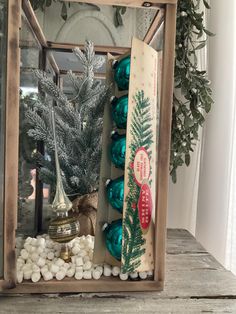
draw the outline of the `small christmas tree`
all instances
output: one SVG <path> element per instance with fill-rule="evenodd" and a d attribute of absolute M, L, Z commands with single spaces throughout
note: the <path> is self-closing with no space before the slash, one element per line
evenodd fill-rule
<path fill-rule="evenodd" d="M 40 167 L 40 179 L 45 183 L 50 184 L 53 190 L 55 190 L 56 178 L 55 173 L 54 150 L 54 145 L 50 111 L 50 101 L 54 100 L 58 152 L 60 165 L 63 179 L 63 183 L 66 193 L 74 198 L 79 195 L 90 193 L 98 188 L 98 184 L 101 153 L 101 139 L 104 105 L 108 97 L 108 88 L 101 81 L 95 80 L 94 71 L 102 66 L 104 61 L 101 57 L 95 56 L 93 44 L 87 41 L 85 45 L 84 54 L 79 48 L 75 48 L 74 52 L 80 62 L 83 66 L 83 74 L 81 78 L 75 76 L 72 72 L 68 72 L 68 77 L 71 83 L 74 93 L 73 98 L 69 100 L 56 84 L 43 71 L 35 71 L 39 84 L 45 95 L 44 99 L 35 100 L 34 106 L 29 107 L 25 115 L 27 122 L 31 126 L 27 134 L 35 140 L 44 142 L 46 150 L 45 157 L 38 153 L 35 156 Z"/>

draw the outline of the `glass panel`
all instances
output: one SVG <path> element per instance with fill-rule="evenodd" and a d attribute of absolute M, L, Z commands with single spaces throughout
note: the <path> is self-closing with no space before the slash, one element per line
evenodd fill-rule
<path fill-rule="evenodd" d="M 3 277 L 3 199 L 4 177 L 4 147 L 5 125 L 5 119 L 4 121 L 5 113 L 5 82 L 6 50 L 6 39 L 7 7 L 7 1 L 0 0 L 0 65 L 1 63 L 0 72 L 0 278 Z"/>
<path fill-rule="evenodd" d="M 52 217 L 52 210 L 51 206 L 52 198 L 51 188 L 50 184 L 48 184 L 44 182 L 42 182 L 42 230 L 39 230 L 46 233 L 48 232 L 48 224 Z M 47 52 L 46 56 L 46 60 L 45 71 L 46 72 L 48 77 L 55 81 L 55 73 L 50 62 L 50 58 L 52 57 L 52 53 L 51 52 Z M 47 148 L 43 143 L 43 149 L 44 157 L 46 160 L 50 160 L 50 157 L 47 150 Z M 45 94 L 47 106 L 48 105 L 49 106 L 52 100 L 48 98 Z"/>
<path fill-rule="evenodd" d="M 93 41 L 95 45 L 103 45 L 125 47 L 130 47 L 132 37 L 134 36 L 140 39 L 143 39 L 149 28 L 158 10 L 154 8 L 120 8 L 112 6 L 101 5 L 97 6 L 88 4 L 70 3 L 70 7 L 67 8 L 67 19 L 65 22 L 61 17 L 61 4 L 53 1 L 51 6 L 45 10 L 43 14 L 40 11 L 39 21 L 48 41 L 58 42 L 80 44 L 84 43 L 86 39 Z"/>
<path fill-rule="evenodd" d="M 28 126 L 25 114 L 25 109 L 29 107 L 29 106 L 33 108 L 33 104 L 38 96 L 38 83 L 32 71 L 34 69 L 38 69 L 40 53 L 40 47 L 34 36 L 32 31 L 24 14 L 22 17 L 22 25 L 20 35 L 21 61 L 20 82 L 20 120 L 19 165 L 18 199 L 18 234 L 29 235 L 34 235 L 36 227 L 35 223 L 36 219 L 35 214 L 36 180 L 35 160 L 33 157 L 37 147 L 36 143 L 27 136 Z"/>

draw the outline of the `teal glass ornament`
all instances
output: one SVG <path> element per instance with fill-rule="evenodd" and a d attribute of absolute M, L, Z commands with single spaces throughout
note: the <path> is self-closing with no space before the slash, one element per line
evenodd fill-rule
<path fill-rule="evenodd" d="M 112 207 L 122 213 L 123 209 L 124 191 L 124 176 L 122 176 L 118 178 L 113 180 L 108 180 L 107 184 L 106 189 L 108 200 Z"/>
<path fill-rule="evenodd" d="M 114 79 L 117 85 L 119 90 L 128 90 L 129 86 L 130 68 L 130 56 L 127 56 L 119 61 L 115 61 L 113 65 L 113 68 L 115 72 L 114 75 Z"/>
<path fill-rule="evenodd" d="M 115 166 L 115 167 L 119 168 L 124 169 L 125 163 L 126 144 L 126 135 L 120 135 L 116 132 L 112 134 L 112 141 L 110 150 L 110 154 L 111 160 Z"/>
<path fill-rule="evenodd" d="M 122 242 L 122 219 L 119 219 L 114 221 L 110 224 L 105 224 L 103 227 L 103 233 L 104 231 L 106 247 L 110 254 L 119 261 L 121 260 Z"/>
<path fill-rule="evenodd" d="M 128 95 L 124 95 L 124 96 L 118 98 L 114 97 L 111 102 L 112 108 L 111 113 L 112 111 L 112 118 L 118 128 L 122 129 L 126 129 L 127 120 L 128 110 Z"/>

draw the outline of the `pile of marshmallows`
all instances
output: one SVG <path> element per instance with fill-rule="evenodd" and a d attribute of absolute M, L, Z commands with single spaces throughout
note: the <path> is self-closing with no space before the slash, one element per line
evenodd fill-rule
<path fill-rule="evenodd" d="M 154 274 L 151 272 L 136 272 L 128 274 L 124 274 L 120 272 L 120 268 L 116 266 L 111 266 L 107 264 L 101 265 L 93 264 L 92 259 L 93 259 L 94 237 L 89 235 L 75 238 L 74 240 L 69 243 L 73 255 L 71 259 L 71 262 L 67 263 L 59 257 L 61 248 L 60 244 L 53 242 L 46 233 L 45 235 L 41 235 L 34 238 L 29 237 L 25 240 L 21 237 L 16 238 L 17 264 L 17 280 L 19 284 L 24 280 L 30 280 L 33 282 L 37 282 L 42 278 L 46 281 L 56 278 L 57 280 L 61 280 L 67 277 L 72 278 L 73 276 L 76 280 L 87 279 L 93 279 L 98 280 L 103 275 L 107 277 L 110 276 L 119 276 L 121 280 L 134 279 L 145 279 Z"/>

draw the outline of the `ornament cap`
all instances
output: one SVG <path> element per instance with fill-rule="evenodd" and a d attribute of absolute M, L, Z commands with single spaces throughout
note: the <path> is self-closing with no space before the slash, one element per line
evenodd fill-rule
<path fill-rule="evenodd" d="M 104 223 L 103 227 L 102 225 L 102 230 L 103 232 L 107 229 L 108 225 L 108 223 Z"/>
<path fill-rule="evenodd" d="M 109 186 L 108 185 L 112 180 L 111 179 L 107 179 L 105 183 L 105 186 Z"/>
<path fill-rule="evenodd" d="M 111 96 L 110 101 L 110 103 L 113 103 L 117 98 L 115 96 Z"/>
<path fill-rule="evenodd" d="M 116 138 L 118 134 L 119 133 L 115 130 L 112 130 L 111 133 L 111 137 L 112 139 L 116 139 Z"/>
<path fill-rule="evenodd" d="M 115 69 L 116 69 L 117 66 L 119 62 L 117 61 L 119 60 L 113 60 L 112 63 L 112 68 Z"/>

